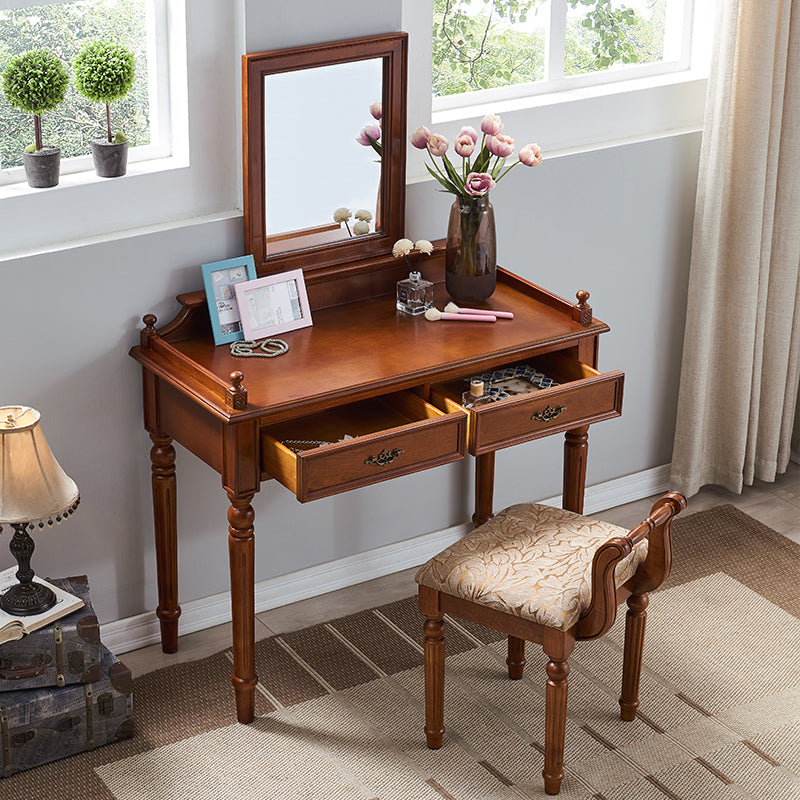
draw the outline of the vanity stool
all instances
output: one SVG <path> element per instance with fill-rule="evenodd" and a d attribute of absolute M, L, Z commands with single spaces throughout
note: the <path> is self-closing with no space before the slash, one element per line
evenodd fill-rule
<path fill-rule="evenodd" d="M 444 613 L 479 623 L 508 635 L 508 677 L 519 680 L 523 673 L 525 640 L 539 643 L 550 660 L 547 667 L 544 783 L 547 794 L 558 794 L 563 777 L 563 756 L 567 705 L 568 661 L 577 640 L 597 638 L 607 632 L 615 620 L 617 605 L 627 597 L 627 613 L 620 703 L 622 720 L 633 720 L 636 715 L 648 593 L 661 585 L 671 568 L 670 521 L 687 506 L 684 495 L 670 492 L 653 505 L 650 516 L 631 531 L 568 511 L 533 503 L 515 505 L 505 509 L 421 567 L 415 578 L 419 586 L 419 608 L 426 617 L 424 655 L 426 710 L 425 732 L 429 749 L 439 749 L 444 732 Z"/>

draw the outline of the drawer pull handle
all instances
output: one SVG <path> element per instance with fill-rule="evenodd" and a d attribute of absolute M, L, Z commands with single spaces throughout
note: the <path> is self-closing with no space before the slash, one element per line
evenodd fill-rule
<path fill-rule="evenodd" d="M 384 449 L 376 456 L 374 455 L 369 457 L 365 460 L 365 464 L 371 464 L 375 466 L 385 466 L 391 463 L 402 454 L 404 450 L 395 448 L 391 452 Z"/>
<path fill-rule="evenodd" d="M 532 420 L 543 422 L 548 422 L 553 420 L 559 416 L 562 412 L 566 410 L 566 406 L 561 406 L 553 407 L 549 405 L 544 410 L 534 413 L 531 417 Z"/>

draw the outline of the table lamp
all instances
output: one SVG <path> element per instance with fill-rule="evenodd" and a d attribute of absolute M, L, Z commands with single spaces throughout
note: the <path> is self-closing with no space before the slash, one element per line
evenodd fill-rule
<path fill-rule="evenodd" d="M 35 545 L 28 531 L 58 523 L 70 515 L 79 505 L 79 493 L 76 484 L 64 472 L 53 455 L 45 439 L 40 423 L 40 412 L 28 407 L 16 405 L 12 406 L 0 406 L 0 532 L 4 522 L 15 528 L 9 547 L 18 564 L 17 583 L 0 596 L 0 608 L 14 616 L 28 616 L 44 612 L 55 604 L 57 598 L 49 588 L 33 580 L 34 573 L 29 564 Z"/>

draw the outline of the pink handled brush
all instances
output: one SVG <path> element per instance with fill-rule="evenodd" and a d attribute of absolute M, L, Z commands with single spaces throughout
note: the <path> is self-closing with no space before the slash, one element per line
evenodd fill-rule
<path fill-rule="evenodd" d="M 430 308 L 425 311 L 425 318 L 430 321 L 448 320 L 455 321 L 496 322 L 496 316 L 488 314 L 475 314 L 453 313 L 442 312 L 435 308 Z"/>
<path fill-rule="evenodd" d="M 463 315 L 465 314 L 474 315 L 489 315 L 498 318 L 509 319 L 513 319 L 515 315 L 511 312 L 481 309 L 465 308 L 461 308 L 452 302 L 448 302 L 444 309 L 448 313 Z"/>

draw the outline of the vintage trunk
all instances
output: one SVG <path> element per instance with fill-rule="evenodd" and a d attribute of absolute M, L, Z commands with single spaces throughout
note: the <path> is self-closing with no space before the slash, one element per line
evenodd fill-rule
<path fill-rule="evenodd" d="M 54 585 L 81 598 L 86 603 L 83 607 L 47 626 L 24 636 L 20 639 L 0 644 L 0 692 L 43 687 L 62 687 L 70 684 L 95 682 L 101 679 L 100 646 L 100 634 L 98 622 L 90 601 L 89 581 L 86 576 L 59 579 L 47 579 Z"/>
<path fill-rule="evenodd" d="M 101 644 L 102 678 L 96 682 L 49 689 L 44 688 L 10 692 L 0 695 L 0 747 L 3 777 L 109 743 L 129 738 L 133 735 L 132 702 L 132 682 L 130 670 Z"/>

